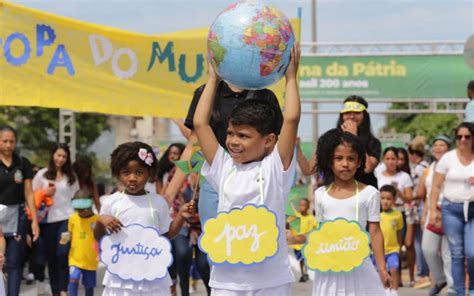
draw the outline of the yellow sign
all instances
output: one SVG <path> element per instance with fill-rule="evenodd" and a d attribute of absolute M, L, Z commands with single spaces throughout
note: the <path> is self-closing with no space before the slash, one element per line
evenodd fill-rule
<path fill-rule="evenodd" d="M 200 248 L 207 254 L 211 261 L 217 264 L 225 263 L 232 264 L 242 264 L 249 265 L 262 262 L 266 259 L 275 255 L 278 250 L 278 243 L 279 231 L 276 221 L 276 215 L 264 206 L 258 206 L 250 204 L 240 209 L 234 209 L 229 212 L 222 212 L 218 214 L 217 218 L 208 220 L 204 226 L 203 233 L 200 239 L 199 244 Z"/>
<path fill-rule="evenodd" d="M 370 235 L 364 230 L 363 230 L 357 222 L 350 222 L 345 219 L 338 219 L 322 223 L 319 227 L 308 235 L 307 242 L 303 249 L 303 254 L 305 258 L 308 268 L 322 272 L 349 272 L 362 265 L 363 261 L 370 255 Z"/>
<path fill-rule="evenodd" d="M 208 29 L 198 29 L 154 36 L 134 33 L 74 20 L 35 10 L 0 0 L 0 105 L 25 106 L 35 106 L 70 109 L 85 112 L 95 112 L 122 115 L 147 116 L 182 118 L 186 115 L 194 90 L 207 81 L 206 45 Z M 280 81 L 273 89 L 280 100 L 283 98 L 284 82 Z M 292 22 L 295 33 L 299 33 L 299 20 Z"/>

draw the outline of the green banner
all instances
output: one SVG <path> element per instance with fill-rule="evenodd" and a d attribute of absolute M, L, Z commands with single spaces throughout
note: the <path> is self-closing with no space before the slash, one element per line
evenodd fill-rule
<path fill-rule="evenodd" d="M 420 99 L 443 98 L 466 98 L 466 87 L 469 81 L 474 79 L 474 71 L 468 67 L 462 55 L 441 55 L 437 56 L 380 56 L 358 57 L 303 57 L 300 68 L 300 87 L 302 99 L 342 99 L 348 96 L 355 94 L 371 99 L 381 98 L 386 99 Z"/>

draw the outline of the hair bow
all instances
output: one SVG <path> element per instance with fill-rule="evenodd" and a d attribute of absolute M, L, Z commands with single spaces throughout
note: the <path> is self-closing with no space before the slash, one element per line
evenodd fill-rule
<path fill-rule="evenodd" d="M 152 153 L 146 152 L 148 151 L 144 148 L 141 148 L 138 153 L 139 158 L 143 161 L 149 166 L 151 166 L 153 162 L 153 158 Z"/>

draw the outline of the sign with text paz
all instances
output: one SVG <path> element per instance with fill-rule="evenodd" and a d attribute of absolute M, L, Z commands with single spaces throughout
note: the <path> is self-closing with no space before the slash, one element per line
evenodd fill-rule
<path fill-rule="evenodd" d="M 145 35 L 75 20 L 43 12 L 0 0 L 0 77 L 1 81 L 0 98 L 0 105 L 63 108 L 81 112 L 95 112 L 119 115 L 181 118 L 185 117 L 195 89 L 207 81 L 207 70 L 206 55 L 208 28 L 203 28 L 159 35 Z M 276 94 L 281 104 L 283 100 L 284 82 L 283 80 L 271 88 Z M 299 32 L 299 20 L 291 20 L 295 32 Z"/>
<path fill-rule="evenodd" d="M 132 224 L 122 228 L 120 232 L 104 236 L 100 243 L 100 261 L 106 265 L 107 271 L 125 280 L 141 281 L 145 280 L 150 281 L 157 279 L 164 278 L 168 273 L 168 267 L 171 266 L 173 259 L 171 252 L 171 245 L 168 239 L 159 235 L 157 229 L 136 224 Z"/>
<path fill-rule="evenodd" d="M 305 258 L 307 267 L 312 270 L 316 270 L 320 272 L 350 272 L 362 265 L 364 261 L 370 254 L 370 237 L 368 233 L 360 227 L 359 223 L 341 218 L 321 223 L 318 228 L 309 233 L 307 237 L 307 241 L 303 248 L 303 255 Z"/>
<path fill-rule="evenodd" d="M 474 78 L 474 72 L 464 60 L 463 55 L 435 55 L 431 56 L 379 56 L 357 57 L 303 57 L 299 68 L 300 88 L 301 97 L 308 100 L 327 99 L 334 99 L 340 101 L 349 96 L 356 94 L 369 99 L 425 99 L 448 98 L 466 98 L 466 84 Z"/>
<path fill-rule="evenodd" d="M 278 245 L 279 232 L 276 215 L 265 206 L 258 206 L 253 204 L 249 204 L 241 208 L 235 208 L 228 212 L 220 212 L 216 218 L 209 219 L 204 226 L 202 235 L 199 240 L 199 246 L 202 251 L 208 254 L 208 258 L 215 264 L 250 265 L 261 263 L 277 254 L 279 246 Z"/>

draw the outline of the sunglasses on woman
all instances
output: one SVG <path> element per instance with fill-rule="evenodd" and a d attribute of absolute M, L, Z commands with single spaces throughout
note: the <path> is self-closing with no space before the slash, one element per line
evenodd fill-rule
<path fill-rule="evenodd" d="M 462 140 L 463 138 L 468 141 L 472 139 L 472 135 L 456 135 L 456 139 L 458 140 Z"/>

